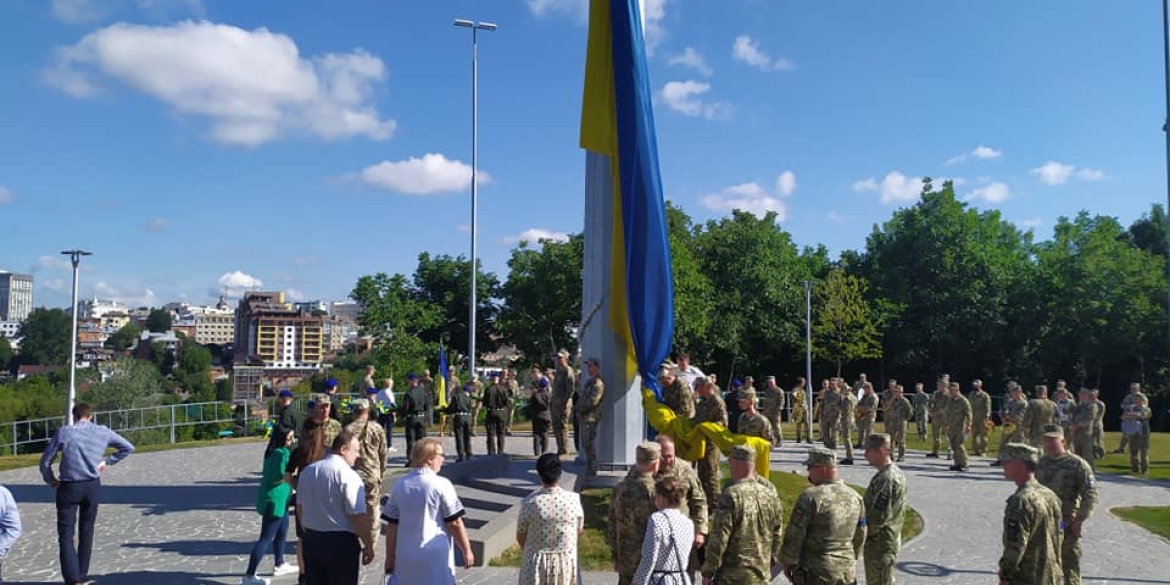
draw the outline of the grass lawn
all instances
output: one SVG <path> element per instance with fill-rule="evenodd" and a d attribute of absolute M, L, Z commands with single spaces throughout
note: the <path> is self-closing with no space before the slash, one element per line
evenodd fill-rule
<path fill-rule="evenodd" d="M 585 516 L 585 529 L 578 543 L 578 550 L 583 571 L 611 571 L 613 566 L 612 553 L 604 537 L 609 522 L 608 513 L 612 492 L 608 489 L 590 489 L 581 493 Z M 772 471 L 769 478 L 776 487 L 781 500 L 786 521 L 798 496 L 809 484 L 805 476 L 793 473 Z M 913 510 L 907 510 L 902 533 L 904 543 L 921 533 L 924 525 L 921 516 Z M 521 562 L 521 548 L 514 544 L 500 556 L 490 561 L 491 566 L 519 567 Z M 724 477 L 727 477 L 726 464 L 724 464 Z M 861 492 L 861 488 L 854 488 Z"/>
<path fill-rule="evenodd" d="M 216 439 L 184 442 L 172 444 L 167 443 L 136 446 L 136 453 L 147 453 L 152 452 L 195 448 L 226 444 L 261 442 L 266 440 L 262 437 L 241 437 L 235 438 Z M 15 456 L 0 456 L 0 471 L 37 466 L 41 458 L 41 454 L 24 454 Z"/>
<path fill-rule="evenodd" d="M 1147 530 L 1166 539 L 1170 540 L 1170 507 L 1123 507 L 1111 509 L 1111 513 L 1125 520 L 1138 525 Z"/>

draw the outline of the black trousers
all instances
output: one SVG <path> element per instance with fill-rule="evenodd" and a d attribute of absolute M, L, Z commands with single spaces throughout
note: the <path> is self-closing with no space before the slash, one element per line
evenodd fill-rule
<path fill-rule="evenodd" d="M 306 566 L 305 574 L 308 585 L 358 585 L 360 576 L 361 548 L 358 536 L 350 532 L 319 532 L 307 529 L 302 545 L 303 556 Z"/>
<path fill-rule="evenodd" d="M 547 420 L 537 418 L 532 420 L 533 436 L 533 441 L 534 455 L 538 457 L 544 454 L 548 449 L 548 432 L 551 422 Z"/>
<path fill-rule="evenodd" d="M 61 482 L 56 489 L 57 525 L 60 564 L 65 584 L 70 584 L 84 581 L 88 578 L 94 535 L 94 526 L 98 509 L 101 483 L 99 479 L 74 482 Z M 76 530 L 77 542 L 73 542 Z"/>
<path fill-rule="evenodd" d="M 427 432 L 424 420 L 425 415 L 408 415 L 405 417 L 404 432 L 407 450 L 406 454 L 407 458 L 407 467 L 410 467 L 410 456 L 415 442 L 425 437 Z"/>
<path fill-rule="evenodd" d="M 458 460 L 462 460 L 469 459 L 473 456 L 471 446 L 471 414 L 457 414 L 452 416 L 452 428 L 455 440 Z"/>
<path fill-rule="evenodd" d="M 485 426 L 487 434 L 487 450 L 489 455 L 504 454 L 506 417 L 508 411 L 505 409 L 488 409 L 485 420 Z"/>
<path fill-rule="evenodd" d="M 379 414 L 377 421 L 385 430 L 387 447 L 390 447 L 392 442 L 392 434 L 395 417 L 394 412 L 386 412 L 388 413 Z"/>

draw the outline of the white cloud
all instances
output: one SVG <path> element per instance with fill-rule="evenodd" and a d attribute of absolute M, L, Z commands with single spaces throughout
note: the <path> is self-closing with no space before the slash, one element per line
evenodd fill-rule
<path fill-rule="evenodd" d="M 761 218 L 769 212 L 775 212 L 777 223 L 787 220 L 787 205 L 782 199 L 792 194 L 797 187 L 795 176 L 791 171 L 784 171 L 776 180 L 776 193 L 770 193 L 757 182 L 746 183 L 725 188 L 719 192 L 703 196 L 700 201 L 703 206 L 713 211 L 728 212 L 735 210 L 742 210 Z"/>
<path fill-rule="evenodd" d="M 715 72 L 707 63 L 704 57 L 697 52 L 693 47 L 686 47 L 683 53 L 670 58 L 667 63 L 672 66 L 679 65 L 691 68 L 708 78 Z"/>
<path fill-rule="evenodd" d="M 792 63 L 783 58 L 778 57 L 774 59 L 759 47 L 759 41 L 747 35 L 736 36 L 733 46 L 732 53 L 733 58 L 765 71 L 774 70 L 788 70 L 793 68 Z"/>
<path fill-rule="evenodd" d="M 1071 178 L 1076 178 L 1085 181 L 1096 181 L 1106 179 L 1107 175 L 1101 170 L 1087 167 L 1079 168 L 1073 165 L 1064 164 L 1056 161 L 1048 161 L 1044 164 L 1029 171 L 1043 184 L 1051 186 L 1063 185 Z"/>
<path fill-rule="evenodd" d="M 38 272 L 42 270 L 56 270 L 71 271 L 72 267 L 71 263 L 65 256 L 41 255 L 30 270 L 32 272 Z"/>
<path fill-rule="evenodd" d="M 944 164 L 948 166 L 964 162 L 969 158 L 973 158 L 981 160 L 988 160 L 1002 157 L 1002 151 L 989 147 L 983 145 L 979 145 L 970 152 L 961 154 L 950 158 Z"/>
<path fill-rule="evenodd" d="M 1040 218 L 1035 218 L 1020 220 L 1015 222 L 1018 226 L 1024 229 L 1033 229 L 1044 225 L 1044 221 Z"/>
<path fill-rule="evenodd" d="M 217 279 L 217 287 L 213 287 L 211 291 L 212 295 L 218 295 L 224 293 L 229 297 L 242 297 L 244 292 L 250 289 L 259 289 L 263 287 L 263 283 L 260 279 L 238 270 L 225 273 Z"/>
<path fill-rule="evenodd" d="M 153 218 L 144 225 L 145 229 L 152 232 L 160 232 L 165 230 L 170 225 L 170 221 L 164 218 Z"/>
<path fill-rule="evenodd" d="M 568 241 L 569 237 L 567 233 L 540 228 L 530 228 L 515 236 L 504 237 L 503 242 L 507 244 L 516 244 L 522 241 L 526 242 L 530 245 L 536 245 L 545 240 L 557 242 L 563 242 Z"/>
<path fill-rule="evenodd" d="M 8 188 L 0 185 L 0 205 L 9 204 L 15 202 L 16 196 L 14 192 Z"/>
<path fill-rule="evenodd" d="M 855 192 L 880 192 L 880 201 L 884 204 L 906 202 L 915 200 L 920 196 L 922 188 L 922 177 L 908 177 L 897 171 L 892 171 L 884 177 L 880 184 L 872 177 L 853 183 L 852 187 Z"/>
<path fill-rule="evenodd" d="M 103 281 L 99 281 L 93 285 L 93 291 L 96 297 L 115 301 L 130 307 L 155 307 L 158 299 L 154 291 L 148 287 L 144 287 L 140 290 L 136 287 L 113 285 Z"/>
<path fill-rule="evenodd" d="M 589 0 L 527 0 L 527 4 L 531 12 L 540 17 L 548 16 L 556 13 L 566 14 L 575 18 L 582 24 L 586 23 L 588 18 Z"/>
<path fill-rule="evenodd" d="M 710 120 L 725 119 L 730 116 L 731 106 L 722 102 L 708 102 L 701 97 L 712 89 L 709 83 L 692 80 L 686 81 L 672 81 L 665 84 L 660 92 L 660 96 L 669 108 L 686 116 L 701 117 Z"/>
<path fill-rule="evenodd" d="M 666 5 L 669 0 L 641 0 L 641 22 L 644 33 L 647 53 L 652 54 L 657 45 L 666 37 L 666 31 L 663 23 L 666 15 Z M 582 25 L 587 23 L 589 11 L 589 0 L 527 0 L 527 6 L 532 13 L 539 17 L 546 17 L 561 14 L 569 16 Z"/>
<path fill-rule="evenodd" d="M 364 168 L 360 173 L 360 179 L 367 184 L 386 190 L 415 195 L 439 193 L 457 192 L 469 189 L 471 183 L 472 171 L 470 166 L 460 161 L 446 158 L 443 154 L 429 153 L 420 158 L 413 157 L 402 161 L 386 161 Z M 479 185 L 491 183 L 492 179 L 486 172 L 478 171 Z"/>
<path fill-rule="evenodd" d="M 51 0 L 50 7 L 53 16 L 59 20 L 72 24 L 83 24 L 95 22 L 131 3 L 137 8 L 161 16 L 165 16 L 176 12 L 198 16 L 202 16 L 205 11 L 201 0 L 121 0 Z"/>
<path fill-rule="evenodd" d="M 397 122 L 382 118 L 374 106 L 373 96 L 386 79 L 386 69 L 380 58 L 361 50 L 344 53 L 330 53 L 309 58 L 302 57 L 294 40 L 286 35 L 260 28 L 250 31 L 232 26 L 202 21 L 187 21 L 168 26 L 150 26 L 119 23 L 91 32 L 74 45 L 57 48 L 57 64 L 43 73 L 46 82 L 77 98 L 90 97 L 102 91 L 101 80 L 116 81 L 163 102 L 179 114 L 204 117 L 210 121 L 212 139 L 223 144 L 253 146 L 278 139 L 286 133 L 306 133 L 328 140 L 363 136 L 377 140 L 390 139 Z"/>
<path fill-rule="evenodd" d="M 989 184 L 975 189 L 964 198 L 969 201 L 974 200 L 982 200 L 988 203 L 996 204 L 1001 203 L 1009 199 L 1011 195 L 1009 186 L 1001 182 L 993 182 Z"/>
<path fill-rule="evenodd" d="M 284 290 L 286 299 L 291 302 L 303 302 L 309 299 L 308 298 L 307 295 L 301 291 L 297 289 L 288 288 Z"/>

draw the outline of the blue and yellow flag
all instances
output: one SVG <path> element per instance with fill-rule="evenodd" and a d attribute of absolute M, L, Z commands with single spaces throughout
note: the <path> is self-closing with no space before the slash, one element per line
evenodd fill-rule
<path fill-rule="evenodd" d="M 751 444 L 757 451 L 757 470 L 767 477 L 770 445 L 762 439 L 731 434 L 721 425 L 706 423 L 696 426 L 662 404 L 662 392 L 657 379 L 658 366 L 668 357 L 674 331 L 671 261 L 657 151 L 650 82 L 638 0 L 591 0 L 580 147 L 610 159 L 614 199 L 612 256 L 609 293 L 610 323 L 629 349 L 626 369 L 639 373 L 645 390 L 643 404 L 652 427 L 675 438 L 680 457 L 692 460 L 702 456 L 705 436 L 725 452 L 734 444 Z"/>
<path fill-rule="evenodd" d="M 436 387 L 435 389 L 439 408 L 446 408 L 447 404 L 448 369 L 445 348 L 440 344 L 439 369 L 439 376 L 437 376 L 435 381 Z"/>

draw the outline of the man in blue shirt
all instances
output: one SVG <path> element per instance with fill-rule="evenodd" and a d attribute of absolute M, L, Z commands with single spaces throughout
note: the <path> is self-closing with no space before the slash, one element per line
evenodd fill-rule
<path fill-rule="evenodd" d="M 0 584 L 3 584 L 2 571 L 2 564 L 8 553 L 16 541 L 21 536 L 22 528 L 18 507 L 11 493 L 5 488 L 0 485 Z"/>
<path fill-rule="evenodd" d="M 134 445 L 107 427 L 92 423 L 93 406 L 79 402 L 72 410 L 75 423 L 58 429 L 40 460 L 40 470 L 46 484 L 56 490 L 57 526 L 60 562 L 65 584 L 70 585 L 89 582 L 88 576 L 100 490 L 100 474 L 109 466 L 116 464 L 134 452 Z M 59 452 L 61 456 L 58 476 L 54 475 L 52 465 Z M 104 451 L 111 446 L 117 451 L 107 457 Z M 78 536 L 76 548 L 74 544 L 75 527 Z"/>

